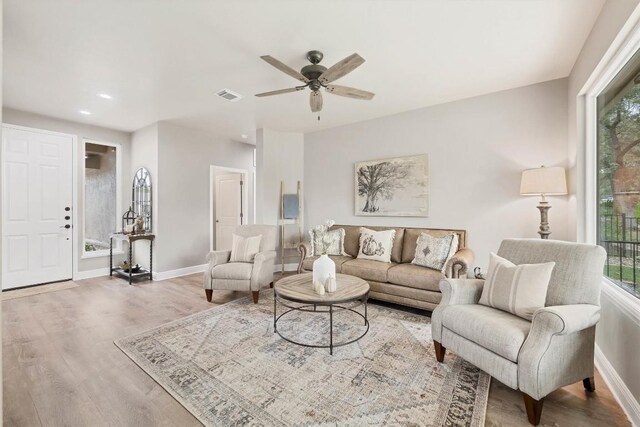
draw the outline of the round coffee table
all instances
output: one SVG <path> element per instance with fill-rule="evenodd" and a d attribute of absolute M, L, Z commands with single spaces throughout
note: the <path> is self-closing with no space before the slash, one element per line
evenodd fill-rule
<path fill-rule="evenodd" d="M 369 329 L 369 324 L 367 316 L 367 301 L 370 288 L 367 282 L 357 277 L 341 274 L 336 274 L 337 288 L 335 292 L 322 295 L 317 294 L 312 288 L 312 272 L 285 277 L 274 284 L 274 332 L 287 341 L 301 346 L 319 348 L 329 348 L 331 356 L 333 352 L 333 348 L 350 344 L 357 341 L 366 335 Z M 296 311 L 319 313 L 328 313 L 330 325 L 329 330 L 329 345 L 309 344 L 296 341 L 281 334 L 277 328 L 278 320 L 287 314 Z M 346 310 L 356 314 L 364 319 L 365 331 L 358 337 L 345 342 L 333 343 L 333 315 L 334 309 Z M 289 309 L 277 316 L 277 303 L 279 303 Z M 353 309 L 364 305 L 364 314 Z M 286 302 L 291 302 L 303 304 L 299 306 L 290 305 Z M 343 304 L 359 303 L 348 307 Z M 319 310 L 318 307 L 327 307 Z"/>

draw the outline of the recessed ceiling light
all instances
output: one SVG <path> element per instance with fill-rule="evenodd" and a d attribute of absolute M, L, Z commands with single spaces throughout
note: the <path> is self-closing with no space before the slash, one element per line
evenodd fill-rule
<path fill-rule="evenodd" d="M 78 112 L 83 115 L 91 115 L 91 112 L 90 112 L 86 110 L 79 110 Z"/>
<path fill-rule="evenodd" d="M 100 93 L 99 95 L 98 93 L 98 97 L 105 99 L 109 99 L 108 100 L 112 99 L 112 96 L 108 94 L 104 93 Z"/>
<path fill-rule="evenodd" d="M 248 135 L 246 134 L 241 134 L 241 138 L 243 139 L 247 139 Z"/>

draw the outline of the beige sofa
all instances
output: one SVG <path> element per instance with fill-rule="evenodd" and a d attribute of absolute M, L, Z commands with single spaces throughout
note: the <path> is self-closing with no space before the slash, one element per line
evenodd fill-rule
<path fill-rule="evenodd" d="M 474 260 L 474 252 L 466 247 L 466 230 L 458 230 L 415 228 L 379 227 L 365 226 L 376 231 L 382 230 L 395 229 L 396 233 L 391 255 L 391 263 L 360 259 L 356 259 L 359 249 L 360 226 L 348 225 L 334 225 L 331 229 L 343 228 L 345 232 L 344 250 L 347 256 L 331 256 L 336 265 L 336 272 L 360 277 L 371 285 L 370 298 L 422 309 L 433 310 L 439 303 L 442 297 L 439 286 L 440 279 L 465 277 Z M 447 262 L 444 274 L 439 271 L 410 264 L 414 257 L 417 240 L 422 231 L 435 236 L 442 236 L 452 233 L 458 234 L 460 250 Z M 310 243 L 304 242 L 298 248 L 301 256 L 298 273 L 312 271 L 313 262 L 319 257 L 310 257 Z"/>

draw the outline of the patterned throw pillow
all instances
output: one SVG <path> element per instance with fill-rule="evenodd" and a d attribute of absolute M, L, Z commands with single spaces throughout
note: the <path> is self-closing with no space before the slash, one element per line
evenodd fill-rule
<path fill-rule="evenodd" d="M 391 253 L 396 232 L 396 230 L 375 231 L 362 227 L 360 230 L 360 239 L 359 252 L 357 256 L 358 259 L 364 259 L 373 260 L 390 263 Z"/>
<path fill-rule="evenodd" d="M 552 272 L 555 266 L 555 262 L 536 264 L 523 264 L 517 265 L 491 252 L 489 266 L 479 304 L 499 309 L 531 321 L 533 315 L 536 310 L 545 306 L 546 296 Z"/>
<path fill-rule="evenodd" d="M 458 235 L 454 233 L 441 237 L 435 237 L 423 232 L 418 238 L 414 257 L 412 264 L 421 266 L 444 272 L 448 260 L 458 251 L 459 239 Z"/>
<path fill-rule="evenodd" d="M 340 255 L 346 255 L 344 251 L 344 246 L 345 230 L 341 228 L 333 230 L 320 232 L 314 229 L 309 230 L 311 245 L 311 256 L 317 256 L 322 255 L 325 251 L 327 255 L 339 256 Z"/>
<path fill-rule="evenodd" d="M 233 239 L 230 260 L 230 262 L 253 262 L 255 256 L 259 251 L 262 235 L 248 237 L 244 237 L 233 234 Z"/>

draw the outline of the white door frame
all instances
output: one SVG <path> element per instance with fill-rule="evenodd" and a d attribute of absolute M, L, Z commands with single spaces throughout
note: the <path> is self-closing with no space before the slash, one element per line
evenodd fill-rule
<path fill-rule="evenodd" d="M 212 195 L 215 190 L 215 170 L 221 170 L 233 173 L 239 173 L 243 175 L 243 179 L 244 187 L 242 196 L 243 210 L 243 218 L 248 221 L 248 215 L 245 214 L 248 210 L 248 182 L 249 172 L 245 169 L 232 168 L 223 166 L 210 165 L 209 201 L 210 209 L 209 233 L 210 247 L 210 251 L 214 251 L 214 241 L 213 237 L 214 233 L 214 225 L 215 215 L 213 199 Z M 255 206 L 254 211 L 255 213 Z"/>
<path fill-rule="evenodd" d="M 26 131 L 71 138 L 72 142 L 72 215 L 73 225 L 71 229 L 72 235 L 72 279 L 76 281 L 78 274 L 78 233 L 76 233 L 78 220 L 78 202 L 77 198 L 78 186 L 78 139 L 77 135 L 70 134 L 42 129 L 17 125 L 6 123 L 2 123 L 3 128 Z M 0 162 L 0 167 L 2 167 L 2 174 L 4 174 L 4 166 Z M 4 236 L 4 223 L 2 226 L 2 233 Z"/>

